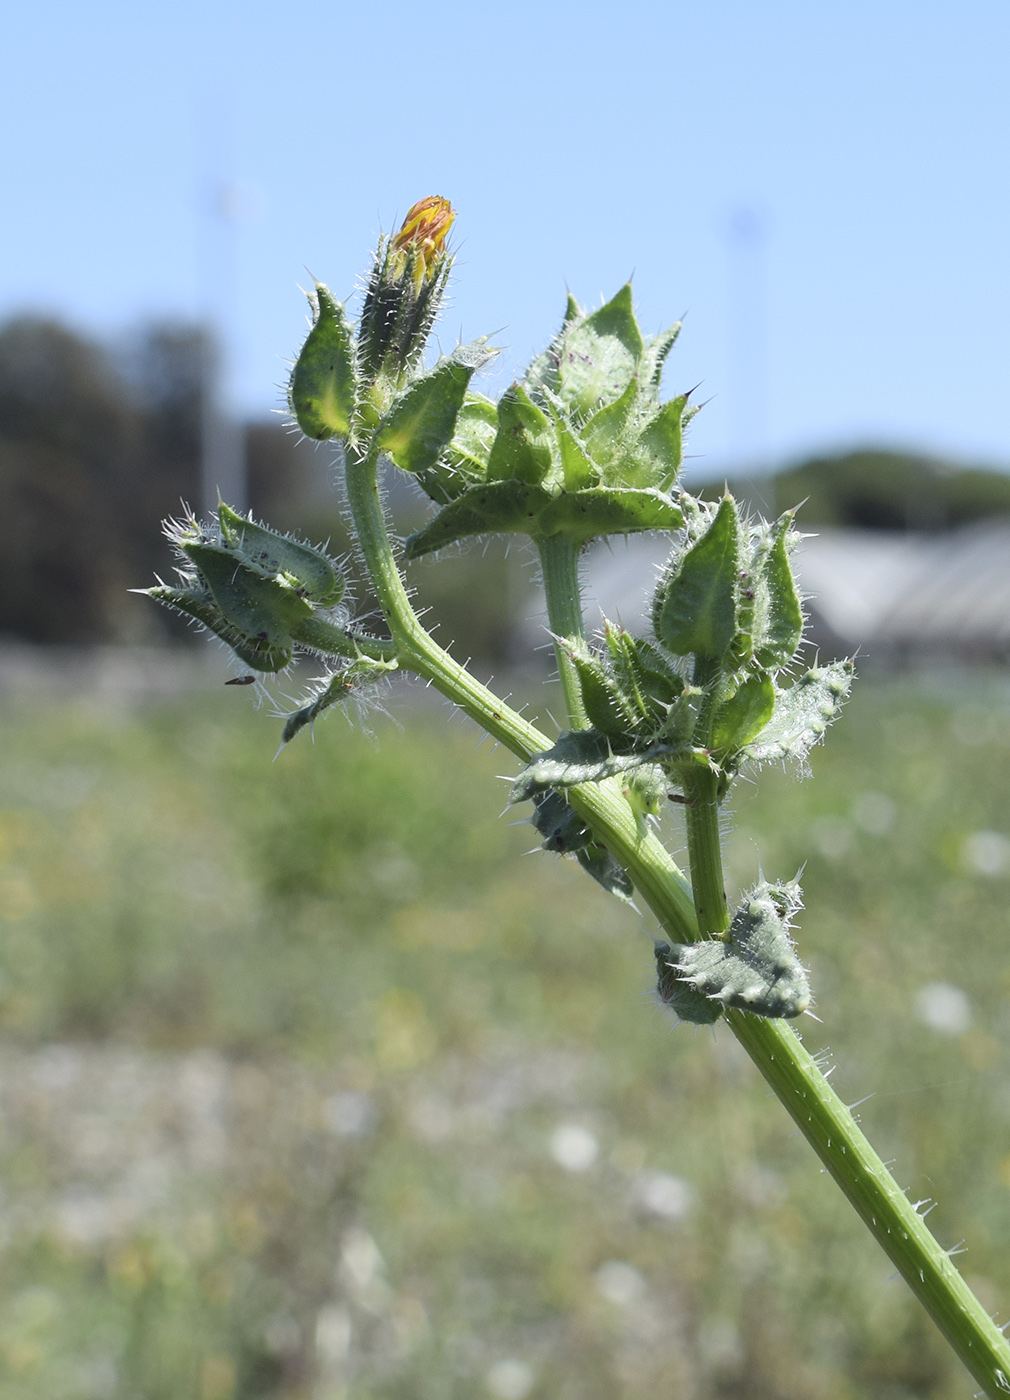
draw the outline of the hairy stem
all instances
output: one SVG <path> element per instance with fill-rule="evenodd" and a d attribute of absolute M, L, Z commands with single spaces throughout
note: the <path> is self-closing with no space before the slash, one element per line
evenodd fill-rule
<path fill-rule="evenodd" d="M 730 1027 L 830 1173 L 969 1371 L 992 1400 L 1010 1395 L 1010 1346 L 916 1211 L 799 1040 L 796 1031 L 786 1023 L 731 1009 L 726 1015 Z"/>
<path fill-rule="evenodd" d="M 435 642 L 415 614 L 392 552 L 377 482 L 377 453 L 347 454 L 346 489 L 358 539 L 381 609 L 391 631 L 400 665 L 427 680 L 477 722 L 489 734 L 524 761 L 551 747 L 551 740 L 479 682 Z M 568 791 L 568 800 L 622 865 L 639 870 L 634 882 L 645 900 L 655 911 L 669 936 L 679 942 L 690 942 L 697 934 L 690 885 L 652 830 L 642 830 L 616 784 L 584 784 Z"/>
<path fill-rule="evenodd" d="M 730 919 L 727 903 L 721 854 L 719 827 L 718 775 L 710 770 L 699 768 L 688 773 L 683 780 L 689 861 L 694 902 L 699 931 L 702 936 L 724 933 L 729 927 Z"/>
<path fill-rule="evenodd" d="M 585 627 L 581 603 L 581 592 L 578 569 L 579 544 L 568 535 L 559 535 L 538 538 L 537 543 L 540 558 L 550 629 L 555 638 L 554 645 L 560 681 L 565 700 L 569 729 L 581 729 L 589 726 L 583 703 L 581 688 L 575 667 L 558 639 L 566 638 L 585 642 Z"/>
<path fill-rule="evenodd" d="M 1010 1347 L 894 1180 L 789 1025 L 734 1010 L 727 1013 L 728 1024 L 831 1174 L 990 1400 L 1010 1397 Z M 348 454 L 347 490 L 360 544 L 402 665 L 430 681 L 494 737 L 523 760 L 549 747 L 549 739 L 485 688 L 433 641 L 412 609 L 391 548 L 376 482 L 377 456 L 373 453 L 356 458 Z M 571 788 L 568 799 L 630 874 L 638 890 L 673 939 L 689 943 L 700 932 L 719 932 L 710 894 L 703 895 L 697 919 L 690 888 L 661 843 L 650 833 L 640 834 L 627 802 L 609 783 Z M 724 907 L 717 807 L 713 792 L 687 808 L 692 869 L 702 889 L 717 890 Z"/>

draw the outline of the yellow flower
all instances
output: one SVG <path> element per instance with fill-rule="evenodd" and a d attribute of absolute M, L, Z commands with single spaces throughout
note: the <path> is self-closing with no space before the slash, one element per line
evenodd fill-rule
<path fill-rule="evenodd" d="M 408 212 L 400 229 L 391 241 L 390 269 L 397 278 L 410 265 L 413 279 L 415 295 L 419 293 L 424 281 L 431 277 L 436 264 L 444 252 L 445 240 L 456 215 L 448 199 L 437 196 L 429 196 L 415 203 Z"/>

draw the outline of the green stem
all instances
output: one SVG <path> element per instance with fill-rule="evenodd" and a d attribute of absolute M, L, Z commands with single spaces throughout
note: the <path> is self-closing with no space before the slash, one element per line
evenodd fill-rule
<path fill-rule="evenodd" d="M 783 1022 L 729 1009 L 726 1021 L 842 1190 L 966 1366 L 992 1397 L 1010 1395 L 1010 1347 L 856 1124 L 852 1116 L 804 1048 L 795 1029 Z M 723 933 L 731 923 L 725 897 L 719 826 L 718 775 L 704 768 L 689 774 L 684 783 L 690 868 L 699 928 L 702 934 Z M 695 739 L 704 745 L 709 737 L 708 716 L 716 701 L 717 669 L 713 664 L 698 664 L 695 671 L 695 683 L 710 687 L 709 703 L 702 710 Z"/>
<path fill-rule="evenodd" d="M 730 926 L 721 853 L 719 825 L 719 777 L 714 771 L 700 767 L 689 772 L 683 780 L 691 882 L 699 928 L 702 936 L 723 934 Z M 711 735 L 711 717 L 717 703 L 716 691 L 720 687 L 722 674 L 719 662 L 713 658 L 697 657 L 694 666 L 693 683 L 707 691 L 695 726 L 694 743 L 707 749 Z"/>
<path fill-rule="evenodd" d="M 555 639 L 554 644 L 560 682 L 565 700 L 569 729 L 589 728 L 577 672 L 559 639 L 563 637 L 585 642 L 585 628 L 581 602 L 581 590 L 578 568 L 580 545 L 568 535 L 540 536 L 536 541 L 540 558 L 550 629 Z"/>
<path fill-rule="evenodd" d="M 377 452 L 359 456 L 348 452 L 345 476 L 347 495 L 359 541 L 379 603 L 395 642 L 400 665 L 427 680 L 477 722 L 488 733 L 524 761 L 552 746 L 549 738 L 482 685 L 432 639 L 413 610 L 391 548 L 377 482 Z M 614 784 L 585 784 L 568 790 L 568 800 L 623 866 L 638 869 L 635 884 L 672 939 L 689 943 L 697 934 L 692 897 L 687 881 L 655 834 L 640 828 L 631 809 Z"/>
<path fill-rule="evenodd" d="M 1010 1396 L 1010 1345 L 958 1272 L 885 1166 L 801 1043 L 792 1026 L 732 1009 L 726 1016 L 731 1029 L 859 1215 L 990 1400 Z"/>
<path fill-rule="evenodd" d="M 719 829 L 718 775 L 707 768 L 689 771 L 683 780 L 689 864 L 695 909 L 700 935 L 722 934 L 729 928 L 730 920 L 726 897 Z"/>
<path fill-rule="evenodd" d="M 733 1010 L 727 1014 L 727 1023 L 836 1181 L 990 1400 L 1010 1397 L 1010 1346 L 957 1272 L 802 1045 L 794 1030 L 784 1023 Z M 495 738 L 524 760 L 550 746 L 548 738 L 481 685 L 433 641 L 413 612 L 390 546 L 376 480 L 376 453 L 357 458 L 348 453 L 347 491 L 361 546 L 402 665 L 429 680 Z M 654 835 L 639 832 L 627 802 L 606 783 L 570 789 L 569 800 L 630 874 L 637 888 L 672 938 L 687 943 L 699 935 L 691 893 L 680 871 Z M 688 810 L 690 832 L 692 810 L 699 813 L 693 838 L 692 865 L 704 882 L 722 889 L 717 810 L 710 801 Z"/>

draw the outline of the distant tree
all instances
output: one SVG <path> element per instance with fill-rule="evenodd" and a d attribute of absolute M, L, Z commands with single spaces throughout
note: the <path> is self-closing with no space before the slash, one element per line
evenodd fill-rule
<path fill-rule="evenodd" d="M 802 521 L 807 524 L 893 530 L 934 530 L 954 527 L 985 517 L 1010 514 L 1010 474 L 978 468 L 961 467 L 945 460 L 882 450 L 868 449 L 837 456 L 813 458 L 760 483 L 761 495 L 774 495 L 773 505 L 780 510 L 803 501 Z"/>
<path fill-rule="evenodd" d="M 127 590 L 171 569 L 170 551 L 160 540 L 159 521 L 199 500 L 201 399 L 205 345 L 203 329 L 184 323 L 147 324 L 111 349 L 52 320 L 24 315 L 0 327 L 0 632 L 39 642 L 84 644 L 192 635 L 183 623 L 129 595 Z M 250 428 L 248 438 L 254 507 L 263 510 L 258 496 L 304 502 L 319 461 L 307 446 L 300 449 L 279 422 Z"/>
<path fill-rule="evenodd" d="M 205 331 L 191 324 L 172 322 L 146 324 L 111 348 L 49 319 L 24 315 L 0 327 L 0 633 L 51 644 L 181 640 L 196 636 L 183 621 L 128 592 L 172 571 L 171 553 L 160 536 L 160 521 L 200 502 L 201 401 L 206 349 Z M 305 442 L 278 417 L 246 427 L 245 440 L 250 502 L 255 513 L 282 528 L 301 532 L 341 553 L 349 549 L 332 447 Z M 454 633 L 461 651 L 485 664 L 498 665 L 506 655 L 523 590 L 499 545 L 482 561 L 479 550 L 460 554 L 435 571 L 423 560 L 410 571 L 433 616 Z M 405 533 L 419 526 L 427 509 L 418 492 L 398 475 L 389 483 L 390 503 L 398 528 Z M 473 580 L 475 568 L 496 571 L 495 613 L 473 612 Z M 356 608 L 367 612 L 373 604 L 360 579 L 354 588 Z"/>

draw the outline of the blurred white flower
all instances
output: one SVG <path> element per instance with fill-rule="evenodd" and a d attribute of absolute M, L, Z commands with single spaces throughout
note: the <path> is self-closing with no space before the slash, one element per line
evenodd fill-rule
<path fill-rule="evenodd" d="M 693 1199 L 693 1190 L 690 1184 L 679 1177 L 660 1171 L 641 1172 L 635 1182 L 635 1193 L 642 1206 L 654 1215 L 673 1220 L 684 1219 L 690 1211 Z"/>
<path fill-rule="evenodd" d="M 550 1152 L 555 1161 L 566 1170 L 574 1172 L 585 1171 L 595 1163 L 599 1154 L 599 1144 L 595 1136 L 587 1129 L 577 1124 L 561 1124 L 555 1129 L 550 1141 Z"/>
<path fill-rule="evenodd" d="M 965 838 L 961 851 L 962 864 L 970 873 L 991 877 L 998 877 L 1010 871 L 1010 839 L 1002 833 L 989 830 L 982 830 L 974 833 Z"/>
<path fill-rule="evenodd" d="M 646 1282 L 640 1272 L 631 1265 L 623 1261 L 611 1260 L 598 1267 L 594 1277 L 597 1290 L 603 1297 L 616 1306 L 627 1307 L 640 1301 L 647 1292 Z"/>
<path fill-rule="evenodd" d="M 495 1363 L 489 1370 L 485 1379 L 488 1390 L 499 1400 L 525 1400 L 532 1390 L 535 1383 L 535 1376 L 531 1367 L 523 1361 L 513 1358 L 507 1358 Z"/>
<path fill-rule="evenodd" d="M 331 1368 L 337 1365 L 347 1357 L 350 1348 L 352 1329 L 351 1319 L 346 1309 L 338 1305 L 332 1304 L 321 1308 L 316 1316 L 315 1337 L 316 1351 L 320 1361 L 325 1368 Z"/>
<path fill-rule="evenodd" d="M 970 1003 L 965 992 L 950 983 L 930 982 L 921 987 L 916 996 L 916 1008 L 919 1019 L 932 1029 L 942 1034 L 954 1036 L 963 1034 L 970 1027 L 972 1018 Z"/>

